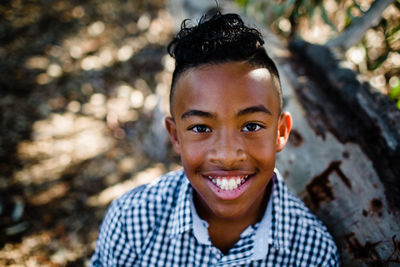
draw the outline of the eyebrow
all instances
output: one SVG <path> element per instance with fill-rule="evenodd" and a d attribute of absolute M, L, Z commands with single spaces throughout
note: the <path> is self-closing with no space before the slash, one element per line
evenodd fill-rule
<path fill-rule="evenodd" d="M 188 110 L 182 114 L 181 119 L 185 119 L 192 116 L 198 116 L 208 118 L 212 118 L 216 117 L 212 114 L 211 113 L 199 110 Z"/>
<path fill-rule="evenodd" d="M 246 108 L 238 112 L 237 116 L 241 116 L 249 114 L 258 112 L 262 112 L 268 114 L 268 115 L 272 115 L 272 112 L 269 110 L 263 105 L 256 105 L 258 106 L 254 106 Z"/>
<path fill-rule="evenodd" d="M 263 105 L 256 105 L 258 106 L 254 106 L 246 108 L 238 112 L 237 116 L 243 116 L 249 114 L 260 112 L 267 113 L 265 114 L 272 115 L 272 112 L 269 110 Z M 197 116 L 207 118 L 216 118 L 214 117 L 216 116 L 209 112 L 198 110 L 194 110 L 192 109 L 185 112 L 181 115 L 181 119 L 186 119 L 189 117 L 193 116 Z"/>

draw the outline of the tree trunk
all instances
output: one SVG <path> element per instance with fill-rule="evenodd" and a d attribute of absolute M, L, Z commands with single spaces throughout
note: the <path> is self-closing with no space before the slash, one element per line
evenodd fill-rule
<path fill-rule="evenodd" d="M 287 179 L 291 186 L 304 201 L 325 223 L 334 236 L 341 251 L 341 255 L 345 266 L 386 266 L 390 263 L 400 263 L 399 243 L 400 239 L 400 163 L 400 112 L 386 96 L 376 93 L 372 93 L 368 84 L 361 84 L 353 71 L 341 68 L 327 47 L 314 45 L 301 41 L 294 41 L 289 45 L 294 55 L 288 60 L 286 73 L 291 72 L 289 80 L 295 92 L 295 102 L 302 107 L 293 107 L 293 114 L 302 111 L 302 115 L 295 127 L 292 144 L 283 158 L 285 168 L 288 173 Z M 289 161 L 294 157 L 302 160 L 296 164 Z M 303 174 L 289 174 L 299 172 Z"/>

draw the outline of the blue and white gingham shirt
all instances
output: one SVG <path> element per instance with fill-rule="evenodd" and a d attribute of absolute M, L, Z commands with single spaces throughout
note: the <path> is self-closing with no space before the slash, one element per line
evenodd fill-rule
<path fill-rule="evenodd" d="M 210 242 L 206 229 L 207 224 L 199 218 L 194 208 L 192 200 L 192 188 L 182 169 L 165 175 L 153 183 L 136 188 L 125 194 L 111 204 L 101 226 L 95 252 L 91 260 L 90 266 L 225 266 L 340 266 L 339 257 L 335 243 L 325 227 L 305 206 L 298 198 L 289 192 L 282 178 L 276 170 L 273 180 L 274 184 L 270 200 L 263 218 L 260 222 L 247 228 L 241 235 L 241 239 L 225 255 Z"/>

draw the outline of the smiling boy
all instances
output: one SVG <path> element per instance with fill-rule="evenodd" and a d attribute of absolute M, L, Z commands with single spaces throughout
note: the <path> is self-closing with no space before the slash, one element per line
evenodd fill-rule
<path fill-rule="evenodd" d="M 95 253 L 91 262 L 91 266 L 339 266 L 339 258 L 334 241 L 320 221 L 307 209 L 301 201 L 289 192 L 275 166 L 276 153 L 281 151 L 287 142 L 293 120 L 288 112 L 282 112 L 282 99 L 278 71 L 264 49 L 261 35 L 257 30 L 246 27 L 238 14 L 217 14 L 207 19 L 203 18 L 196 27 L 187 27 L 184 22 L 181 30 L 169 46 L 169 52 L 176 60 L 170 96 L 171 116 L 166 118 L 165 123 L 175 151 L 180 157 L 184 169 L 163 175 L 157 182 L 134 189 L 112 203 L 101 227 Z"/>

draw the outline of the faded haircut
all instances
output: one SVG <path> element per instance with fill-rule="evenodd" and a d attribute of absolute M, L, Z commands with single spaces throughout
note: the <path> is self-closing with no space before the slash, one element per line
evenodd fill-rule
<path fill-rule="evenodd" d="M 276 65 L 268 55 L 263 45 L 264 41 L 260 32 L 256 29 L 245 26 L 243 21 L 239 15 L 235 14 L 222 14 L 218 11 L 215 15 L 209 16 L 204 15 L 200 20 L 198 25 L 192 26 L 188 25 L 189 20 L 184 20 L 178 33 L 168 45 L 168 52 L 175 60 L 175 67 L 172 79 L 170 95 L 170 110 L 172 116 L 172 110 L 174 91 L 177 81 L 184 72 L 190 69 L 206 65 L 214 65 L 232 62 L 247 62 L 253 66 L 266 68 L 270 72 L 279 103 L 279 114 L 282 108 L 282 94 L 279 76 Z"/>

